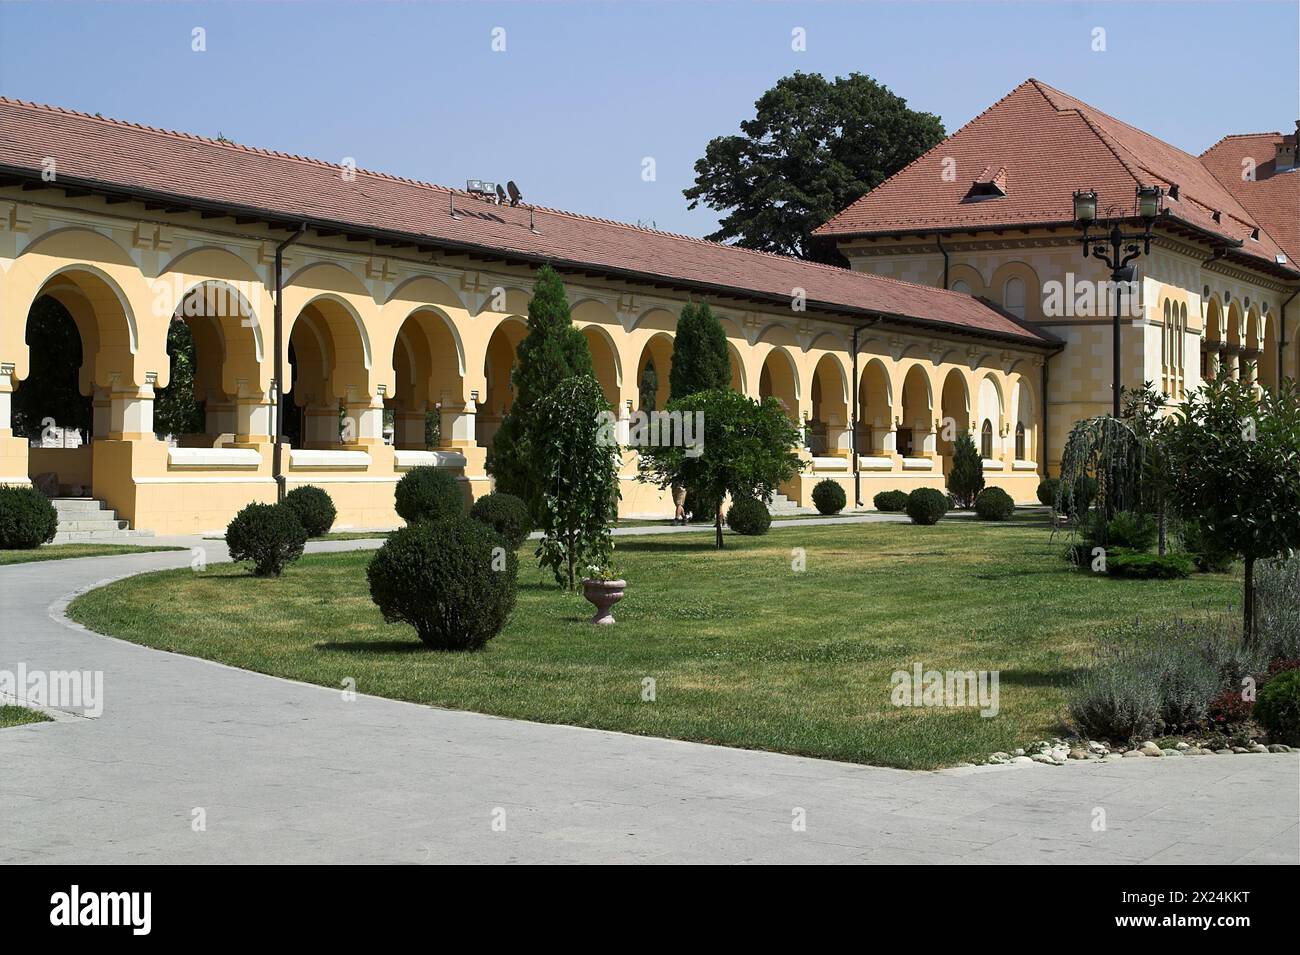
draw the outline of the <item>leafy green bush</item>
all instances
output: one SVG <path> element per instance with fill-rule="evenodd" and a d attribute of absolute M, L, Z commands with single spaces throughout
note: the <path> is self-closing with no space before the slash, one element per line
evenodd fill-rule
<path fill-rule="evenodd" d="M 733 500 L 727 514 L 727 525 L 736 533 L 748 536 L 759 536 L 767 533 L 771 523 L 771 516 L 765 504 L 756 498 L 748 497 L 740 497 Z"/>
<path fill-rule="evenodd" d="M 0 487 L 0 549 L 33 549 L 51 540 L 56 532 L 58 519 L 56 510 L 49 500 L 38 490 L 29 486 L 13 487 Z"/>
<path fill-rule="evenodd" d="M 309 485 L 295 488 L 287 493 L 283 503 L 293 511 L 306 531 L 309 537 L 319 537 L 329 532 L 335 520 L 337 512 L 328 493 L 317 487 Z"/>
<path fill-rule="evenodd" d="M 691 489 L 687 489 L 683 505 L 692 523 L 713 523 L 717 514 L 719 503 L 701 492 Z"/>
<path fill-rule="evenodd" d="M 1051 507 L 1055 507 L 1060 482 L 1058 478 L 1047 477 L 1040 481 L 1037 490 L 1037 497 L 1041 504 Z"/>
<path fill-rule="evenodd" d="M 942 492 L 932 488 L 919 488 L 909 493 L 906 508 L 906 512 L 914 524 L 933 525 L 946 514 L 949 508 L 948 496 Z"/>
<path fill-rule="evenodd" d="M 839 483 L 830 479 L 823 479 L 813 488 L 812 499 L 817 511 L 825 516 L 838 513 L 846 506 L 847 500 L 845 492 Z"/>
<path fill-rule="evenodd" d="M 1107 522 L 1105 542 L 1108 547 L 1126 548 L 1137 551 L 1149 550 L 1156 542 L 1158 537 L 1158 524 L 1153 516 L 1130 511 L 1119 511 Z"/>
<path fill-rule="evenodd" d="M 873 498 L 873 505 L 880 512 L 896 512 L 900 513 L 906 510 L 908 498 L 907 492 L 896 490 L 878 492 Z"/>
<path fill-rule="evenodd" d="M 437 650 L 478 650 L 502 629 L 515 606 L 518 559 L 513 549 L 505 548 L 496 532 L 481 522 L 458 516 L 431 522 L 418 522 L 393 533 L 372 559 L 366 570 L 371 597 L 388 623 L 409 623 L 425 645 Z"/>
<path fill-rule="evenodd" d="M 421 521 L 430 521 L 464 514 L 465 508 L 461 484 L 449 471 L 431 466 L 422 466 L 411 469 L 398 483 L 395 492 L 395 510 L 409 524 Z"/>
<path fill-rule="evenodd" d="M 1300 670 L 1287 670 L 1269 680 L 1260 691 L 1254 709 L 1254 717 L 1268 732 L 1270 740 L 1300 746 Z"/>
<path fill-rule="evenodd" d="M 974 506 L 977 515 L 980 519 L 988 521 L 1003 521 L 1011 518 L 1015 509 L 1014 501 L 1004 490 L 994 485 L 986 488 L 977 495 Z"/>
<path fill-rule="evenodd" d="M 1183 545 L 1200 571 L 1210 573 L 1226 573 L 1230 571 L 1235 560 L 1235 555 L 1221 545 L 1213 535 L 1207 533 L 1202 522 L 1198 520 L 1188 520 L 1182 526 Z"/>
<path fill-rule="evenodd" d="M 503 492 L 495 492 L 483 496 L 476 500 L 470 510 L 470 517 L 490 527 L 499 534 L 511 549 L 517 549 L 528 536 L 533 528 L 526 504 L 519 497 Z"/>
<path fill-rule="evenodd" d="M 225 536 L 230 556 L 233 561 L 253 561 L 255 576 L 280 576 L 285 565 L 301 557 L 307 537 L 306 531 L 293 510 L 285 504 L 267 504 L 253 503 L 244 507 L 228 525 Z"/>
<path fill-rule="evenodd" d="M 1106 547 L 1106 568 L 1109 576 L 1132 579 L 1180 579 L 1189 576 L 1193 568 L 1192 560 L 1185 554 L 1171 552 L 1162 556 L 1157 554 L 1134 550 L 1122 547 Z"/>

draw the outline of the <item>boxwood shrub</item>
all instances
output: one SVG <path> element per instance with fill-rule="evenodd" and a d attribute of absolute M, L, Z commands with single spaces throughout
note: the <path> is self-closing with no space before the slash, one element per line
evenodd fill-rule
<path fill-rule="evenodd" d="M 497 532 L 511 549 L 517 549 L 528 536 L 533 528 L 527 507 L 521 498 L 502 492 L 494 492 L 478 498 L 470 508 L 470 517 L 490 527 Z"/>
<path fill-rule="evenodd" d="M 1105 553 L 1107 574 L 1114 577 L 1134 579 L 1177 579 L 1189 576 L 1193 568 L 1192 559 L 1185 554 L 1170 552 L 1162 555 L 1120 547 L 1108 546 Z"/>
<path fill-rule="evenodd" d="M 407 472 L 397 484 L 395 492 L 395 510 L 408 524 L 464 515 L 465 507 L 461 484 L 456 477 L 446 470 L 430 466 L 419 466 Z"/>
<path fill-rule="evenodd" d="M 1014 500 L 1002 489 L 995 486 L 990 486 L 981 491 L 976 497 L 974 507 L 977 515 L 980 519 L 988 521 L 1002 521 L 1010 519 L 1015 509 Z"/>
<path fill-rule="evenodd" d="M 908 493 L 898 490 L 878 492 L 873 498 L 873 505 L 880 512 L 895 512 L 900 513 L 906 510 L 908 499 Z"/>
<path fill-rule="evenodd" d="M 757 536 L 766 534 L 771 524 L 771 516 L 765 504 L 756 498 L 748 497 L 740 497 L 733 500 L 727 514 L 727 525 L 736 533 L 749 536 Z"/>
<path fill-rule="evenodd" d="M 302 555 L 307 536 L 306 531 L 293 510 L 285 504 L 269 504 L 253 503 L 244 507 L 229 524 L 226 531 L 226 541 L 231 559 L 235 561 L 252 561 L 255 576 L 280 576 L 286 564 L 296 561 Z"/>
<path fill-rule="evenodd" d="M 28 486 L 12 487 L 0 487 L 0 549 L 33 549 L 53 539 L 56 532 L 58 519 L 56 510 L 47 497 L 35 488 Z"/>
<path fill-rule="evenodd" d="M 298 518 L 309 537 L 319 537 L 329 532 L 336 518 L 336 509 L 329 494 L 321 488 L 308 485 L 295 488 L 285 495 L 284 504 L 291 509 Z"/>
<path fill-rule="evenodd" d="M 461 515 L 431 522 L 419 522 L 394 532 L 367 565 L 367 576 L 371 597 L 388 623 L 408 623 L 429 648 L 446 651 L 480 649 L 505 626 L 516 602 L 517 555 L 513 549 L 503 548 L 500 536 L 485 524 Z"/>
<path fill-rule="evenodd" d="M 839 483 L 830 479 L 823 479 L 814 488 L 812 494 L 812 500 L 818 512 L 824 515 L 830 515 L 838 513 L 846 506 L 847 500 L 845 492 Z"/>
<path fill-rule="evenodd" d="M 949 498 L 944 492 L 931 488 L 918 488 L 908 495 L 906 511 L 914 524 L 935 525 L 949 510 Z"/>
<path fill-rule="evenodd" d="M 1040 481 L 1037 490 L 1037 497 L 1041 504 L 1051 507 L 1055 507 L 1059 484 L 1059 479 L 1048 477 Z"/>
<path fill-rule="evenodd" d="M 1268 732 L 1271 741 L 1300 746 L 1300 670 L 1286 670 L 1271 678 L 1259 692 L 1254 709 L 1254 717 Z"/>

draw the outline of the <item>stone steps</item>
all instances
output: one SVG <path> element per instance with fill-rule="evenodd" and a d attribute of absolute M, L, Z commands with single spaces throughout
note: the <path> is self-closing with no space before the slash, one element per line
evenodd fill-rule
<path fill-rule="evenodd" d="M 94 498 L 53 498 L 51 502 L 58 513 L 58 527 L 52 543 L 65 543 L 129 541 L 153 536 L 153 531 L 132 530 L 128 521 L 118 518 L 115 511 Z"/>

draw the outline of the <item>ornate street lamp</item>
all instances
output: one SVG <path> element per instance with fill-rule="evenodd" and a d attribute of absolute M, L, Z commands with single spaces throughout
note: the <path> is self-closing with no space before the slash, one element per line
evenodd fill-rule
<path fill-rule="evenodd" d="M 1123 283 L 1133 281 L 1134 269 L 1128 264 L 1140 254 L 1149 254 L 1153 223 L 1161 213 L 1163 191 L 1159 186 L 1137 186 L 1136 193 L 1137 215 L 1143 225 L 1142 232 L 1126 232 L 1121 229 L 1122 218 L 1112 219 L 1109 233 L 1104 236 L 1090 236 L 1090 230 L 1097 222 L 1097 194 L 1095 190 L 1077 190 L 1073 196 L 1074 218 L 1083 230 L 1081 239 L 1084 258 L 1094 257 L 1104 262 L 1111 270 L 1111 279 L 1115 286 L 1115 305 L 1113 319 L 1113 416 L 1119 417 L 1121 412 L 1121 298 Z"/>

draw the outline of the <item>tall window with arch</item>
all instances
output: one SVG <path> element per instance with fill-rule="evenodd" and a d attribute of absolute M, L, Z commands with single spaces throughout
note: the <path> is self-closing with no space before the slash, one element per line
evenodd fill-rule
<path fill-rule="evenodd" d="M 1026 430 L 1023 422 L 1017 422 L 1015 433 L 1015 460 L 1026 460 Z"/>
<path fill-rule="evenodd" d="M 993 427 L 990 419 L 985 419 L 981 429 L 981 454 L 984 459 L 993 459 Z"/>

